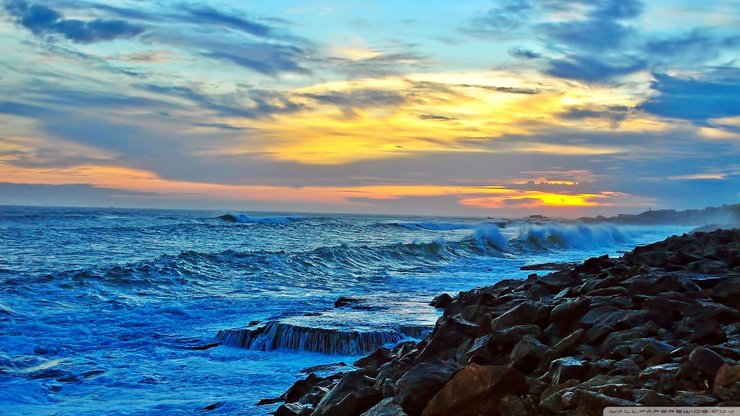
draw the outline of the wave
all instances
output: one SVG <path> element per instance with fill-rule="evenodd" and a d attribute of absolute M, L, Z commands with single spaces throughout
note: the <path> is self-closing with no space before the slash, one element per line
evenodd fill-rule
<path fill-rule="evenodd" d="M 389 225 L 411 230 L 445 231 L 455 230 L 472 229 L 476 228 L 476 224 L 456 223 L 434 222 L 394 222 L 390 223 L 382 223 L 385 225 Z"/>
<path fill-rule="evenodd" d="M 227 213 L 218 217 L 218 218 L 228 222 L 252 224 L 259 224 L 282 225 L 304 220 L 308 218 L 301 216 L 286 216 L 264 217 L 257 217 L 240 214 Z"/>
<path fill-rule="evenodd" d="M 369 331 L 360 331 L 348 329 L 337 329 L 308 327 L 276 322 L 270 322 L 263 326 L 255 328 L 243 328 L 218 331 L 217 337 L 224 345 L 248 349 L 266 351 L 284 349 L 296 351 L 318 352 L 327 354 L 358 355 L 366 354 L 386 345 L 395 344 L 410 338 L 420 338 L 428 334 L 429 329 L 411 326 L 401 326 L 396 329 Z"/>
<path fill-rule="evenodd" d="M 635 240 L 630 232 L 614 225 L 604 224 L 595 225 L 550 223 L 542 224 L 520 223 L 501 228 L 494 223 L 479 224 L 468 236 L 455 240 L 449 240 L 439 237 L 431 241 L 418 241 L 380 245 L 341 245 L 316 248 L 312 250 L 291 252 L 279 251 L 243 251 L 228 250 L 217 253 L 207 253 L 188 251 L 175 255 L 164 255 L 151 260 L 100 268 L 64 271 L 45 275 L 40 280 L 66 279 L 73 285 L 83 285 L 91 281 L 101 281 L 108 284 L 123 286 L 145 286 L 155 284 L 162 287 L 179 285 L 204 286 L 227 275 L 259 275 L 267 285 L 273 278 L 276 284 L 284 284 L 284 278 L 290 278 L 294 285 L 311 285 L 311 276 L 315 284 L 337 282 L 345 279 L 366 278 L 398 273 L 429 271 L 459 259 L 487 256 L 491 257 L 514 256 L 534 252 L 547 252 L 566 249 L 587 249 L 611 247 L 629 244 Z M 302 280 L 293 277 L 302 275 Z"/>
<path fill-rule="evenodd" d="M 614 246 L 633 242 L 634 238 L 629 231 L 612 224 L 599 224 L 595 225 L 577 224 L 548 223 L 544 224 L 528 224 L 521 228 L 518 236 L 515 240 L 529 250 L 576 249 L 585 249 Z"/>

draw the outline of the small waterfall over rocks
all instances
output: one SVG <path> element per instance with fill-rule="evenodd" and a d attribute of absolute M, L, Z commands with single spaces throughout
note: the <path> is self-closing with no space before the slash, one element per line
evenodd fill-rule
<path fill-rule="evenodd" d="M 316 352 L 330 354 L 353 355 L 360 355 L 370 353 L 387 344 L 395 344 L 409 338 L 421 338 L 431 330 L 425 327 L 408 325 L 400 327 L 396 330 L 391 329 L 374 331 L 364 331 L 307 327 L 278 322 L 271 322 L 256 328 L 241 328 L 218 331 L 217 338 L 225 345 L 255 350 L 267 351 L 281 349 Z"/>

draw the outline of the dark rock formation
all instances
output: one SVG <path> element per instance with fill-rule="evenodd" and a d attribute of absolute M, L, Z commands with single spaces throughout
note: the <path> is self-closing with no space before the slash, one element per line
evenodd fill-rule
<path fill-rule="evenodd" d="M 740 400 L 740 314 L 738 310 L 740 278 L 740 230 L 721 230 L 669 238 L 662 242 L 640 247 L 618 259 L 603 257 L 590 259 L 578 266 L 539 278 L 532 276 L 526 280 L 507 280 L 488 287 L 461 293 L 447 304 L 433 332 L 419 343 L 406 342 L 389 349 L 381 349 L 354 364 L 359 369 L 329 381 L 312 377 L 297 382 L 283 398 L 297 399 L 303 406 L 281 407 L 283 414 L 394 416 L 493 415 L 550 415 L 561 414 L 600 415 L 606 406 L 737 406 Z"/>

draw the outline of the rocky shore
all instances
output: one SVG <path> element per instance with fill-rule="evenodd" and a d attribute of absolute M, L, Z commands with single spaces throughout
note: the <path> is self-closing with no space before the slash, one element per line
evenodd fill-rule
<path fill-rule="evenodd" d="M 355 363 L 356 370 L 324 378 L 312 374 L 294 384 L 282 397 L 276 416 L 343 416 L 554 415 L 559 414 L 600 415 L 606 406 L 740 406 L 740 229 L 677 236 L 636 249 L 619 258 L 599 257 L 545 276 L 531 275 L 525 280 L 504 280 L 492 286 L 435 298 L 434 305 L 445 309 L 433 332 L 419 343 L 406 342 L 389 349 L 382 348 Z"/>

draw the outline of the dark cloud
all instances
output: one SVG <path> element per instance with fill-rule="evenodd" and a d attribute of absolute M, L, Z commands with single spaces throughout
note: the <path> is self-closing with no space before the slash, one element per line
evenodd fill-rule
<path fill-rule="evenodd" d="M 356 89 L 348 91 L 332 91 L 324 93 L 308 94 L 302 94 L 303 97 L 308 98 L 320 104 L 327 105 L 332 105 L 339 108 L 348 116 L 354 115 L 354 110 L 360 108 L 366 108 L 389 107 L 398 106 L 406 101 L 405 96 L 400 93 L 386 90 L 364 89 Z"/>
<path fill-rule="evenodd" d="M 256 119 L 267 118 L 273 115 L 291 113 L 299 111 L 303 108 L 301 104 L 292 101 L 288 95 L 275 90 L 260 90 L 254 89 L 239 93 L 217 96 L 209 95 L 185 86 L 165 86 L 153 84 L 138 84 L 137 87 L 145 91 L 162 95 L 166 97 L 178 97 L 183 98 L 200 107 L 212 110 L 222 116 Z"/>
<path fill-rule="evenodd" d="M 659 62 L 667 64 L 677 63 L 688 64 L 699 64 L 717 58 L 723 49 L 728 48 L 734 48 L 740 45 L 740 35 L 728 36 L 722 36 L 707 28 L 695 28 L 687 34 L 673 37 L 651 40 L 646 43 L 645 52 Z"/>
<path fill-rule="evenodd" d="M 95 19 L 89 20 L 67 19 L 59 12 L 46 6 L 37 4 L 30 4 L 23 0 L 12 0 L 5 3 L 5 10 L 15 18 L 16 23 L 28 29 L 37 36 L 49 36 L 60 35 L 76 43 L 93 43 L 113 40 L 119 38 L 130 38 L 140 34 L 144 31 L 143 27 L 131 24 L 123 20 L 115 19 Z"/>
<path fill-rule="evenodd" d="M 434 114 L 423 114 L 419 116 L 419 119 L 423 120 L 442 121 L 453 121 L 457 119 L 453 117 L 452 117 Z"/>
<path fill-rule="evenodd" d="M 624 58 L 619 62 L 613 63 L 602 58 L 585 55 L 572 55 L 568 57 L 560 59 L 550 59 L 547 63 L 545 70 L 547 74 L 557 77 L 582 81 L 593 83 L 607 83 L 616 77 L 630 74 L 646 68 L 648 64 L 644 61 L 636 58 Z"/>
<path fill-rule="evenodd" d="M 311 71 L 302 66 L 300 62 L 304 59 L 306 52 L 297 46 L 260 43 L 242 43 L 242 44 L 230 46 L 225 44 L 222 50 L 211 49 L 200 54 L 205 57 L 229 62 L 265 75 L 274 76 L 284 73 L 310 74 Z"/>
<path fill-rule="evenodd" d="M 186 13 L 185 18 L 189 18 L 191 23 L 204 24 L 212 24 L 244 32 L 254 36 L 265 37 L 271 34 L 272 27 L 234 15 L 225 13 L 208 6 L 194 6 L 186 5 L 183 9 Z"/>
<path fill-rule="evenodd" d="M 695 78 L 682 78 L 661 74 L 655 74 L 655 79 L 651 84 L 651 88 L 659 94 L 644 103 L 641 108 L 646 111 L 660 116 L 683 119 L 699 123 L 706 123 L 708 119 L 740 115 L 740 68 L 733 71 L 723 71 L 720 76 L 707 76 Z"/>
<path fill-rule="evenodd" d="M 531 50 L 517 47 L 509 49 L 508 53 L 515 58 L 524 59 L 536 59 L 541 57 L 541 54 Z"/>
<path fill-rule="evenodd" d="M 626 119 L 632 109 L 626 106 L 606 106 L 593 108 L 585 107 L 572 107 L 563 112 L 558 114 L 559 117 L 570 120 L 593 119 L 602 119 L 610 121 L 613 128 L 617 128 L 622 121 Z"/>

